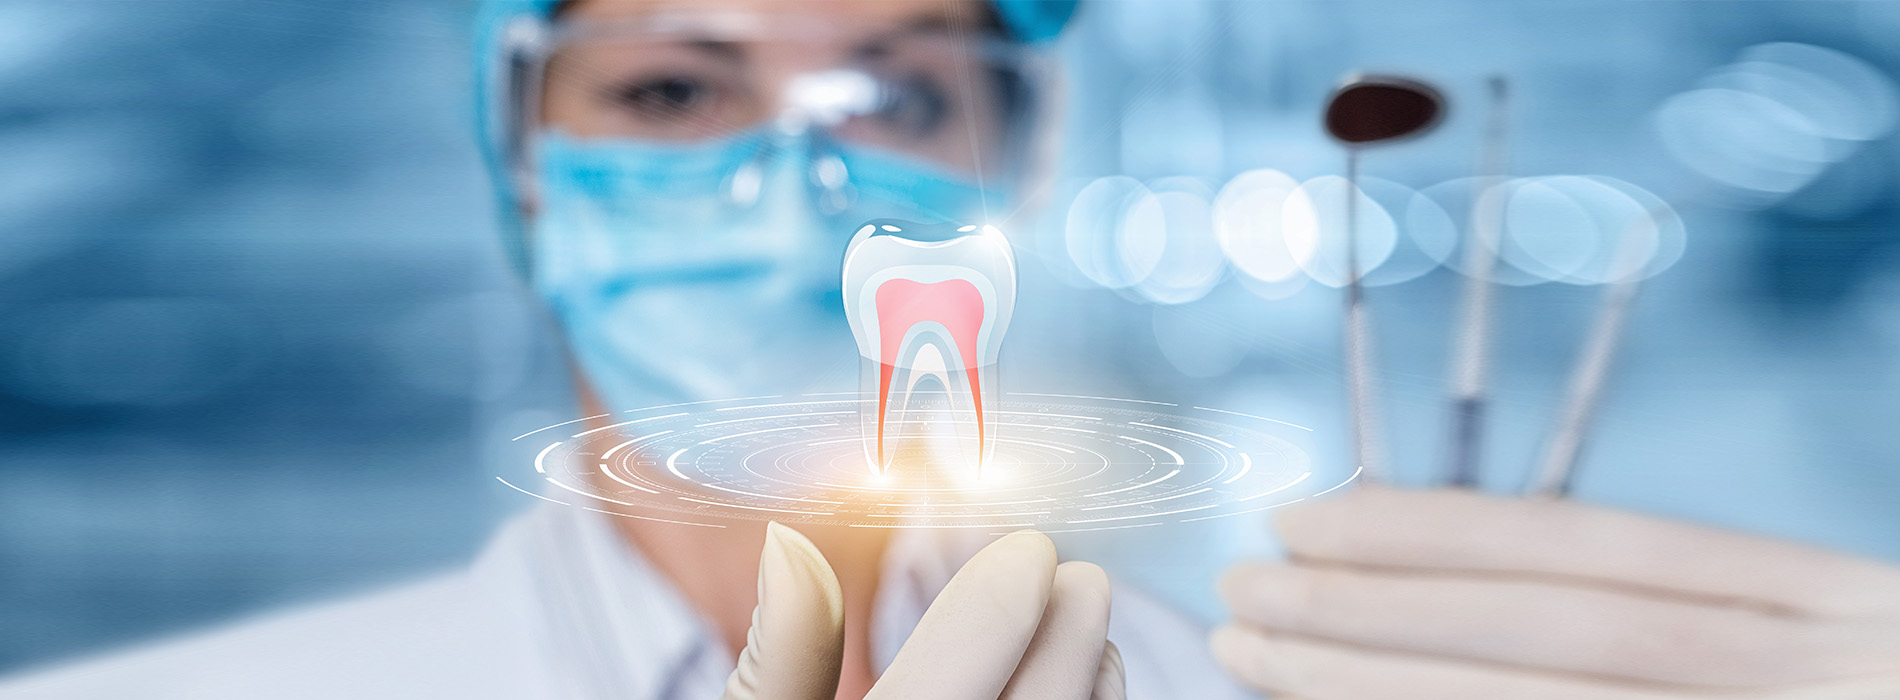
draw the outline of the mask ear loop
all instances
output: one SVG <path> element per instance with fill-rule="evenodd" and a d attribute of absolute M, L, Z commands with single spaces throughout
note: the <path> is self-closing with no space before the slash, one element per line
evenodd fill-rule
<path fill-rule="evenodd" d="M 1066 73 L 1042 51 L 1034 49 L 1018 49 L 1010 53 L 1017 69 L 1013 75 L 1019 100 L 1007 118 L 1004 152 L 1010 161 L 1000 164 L 999 172 L 1012 173 L 1014 195 L 1008 209 L 990 223 L 1004 227 L 1024 213 L 1039 211 L 1051 195 L 1057 180 L 1058 165 L 1063 148 L 1061 119 L 1067 112 Z"/>
<path fill-rule="evenodd" d="M 807 182 L 812 189 L 821 214 L 832 216 L 848 211 L 857 201 L 857 191 L 851 180 L 852 175 L 842 155 L 842 144 L 823 127 L 807 129 L 804 140 Z"/>
<path fill-rule="evenodd" d="M 1042 51 L 1016 47 L 1009 55 L 1010 70 L 1000 76 L 1005 106 L 1002 147 L 997 149 L 1000 160 L 994 164 L 993 171 L 1003 177 L 1002 185 L 1013 194 L 991 218 L 992 225 L 1005 225 L 1022 212 L 1039 210 L 1052 186 L 1062 144 L 1060 117 L 1063 112 L 1063 75 Z"/>
<path fill-rule="evenodd" d="M 829 71 L 802 75 L 790 82 L 781 98 L 782 108 L 771 122 L 771 156 L 775 158 L 793 157 L 801 160 L 801 175 L 821 215 L 832 216 L 847 211 L 857 200 L 839 140 L 830 132 L 829 127 L 853 116 L 866 107 L 862 104 L 848 105 L 826 102 L 807 103 L 802 89 L 810 89 L 806 79 L 823 80 L 834 86 L 844 80 L 841 76 L 860 78 L 866 83 L 875 83 L 859 73 L 846 69 L 834 69 Z M 852 83 L 858 90 L 870 90 L 868 99 L 882 99 L 874 94 L 877 88 L 861 83 Z"/>
<path fill-rule="evenodd" d="M 495 106 L 501 117 L 500 146 L 516 206 L 531 211 L 537 208 L 539 197 L 537 185 L 534 135 L 539 113 L 545 72 L 550 54 L 549 45 L 550 29 L 546 21 L 538 17 L 520 16 L 510 21 L 503 32 L 500 54 L 502 83 L 497 90 L 501 104 Z"/>

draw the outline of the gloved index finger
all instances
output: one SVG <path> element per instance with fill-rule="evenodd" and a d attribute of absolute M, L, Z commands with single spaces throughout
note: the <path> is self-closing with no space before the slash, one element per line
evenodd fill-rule
<path fill-rule="evenodd" d="M 1041 533 L 1025 530 L 1005 536 L 981 550 L 947 583 L 866 700 L 992 700 L 1000 695 L 1016 669 L 1040 623 L 1052 589 L 1057 560 L 1054 544 Z"/>
<path fill-rule="evenodd" d="M 1275 523 L 1289 553 L 1297 559 L 1377 567 L 1555 577 L 1581 585 L 1611 585 L 1728 602 L 1751 602 L 1780 611 L 1838 615 L 1897 614 L 1891 591 L 1900 589 L 1900 571 L 1866 560 L 1791 543 L 1567 501 L 1500 498 L 1462 490 L 1404 491 L 1368 486 L 1339 498 L 1281 512 Z"/>
<path fill-rule="evenodd" d="M 830 700 L 835 696 L 843 657 L 844 636 L 842 591 L 828 562 L 807 538 L 786 526 L 771 521 L 761 556 L 758 586 L 759 603 L 755 610 L 747 641 L 728 683 L 722 700 Z"/>

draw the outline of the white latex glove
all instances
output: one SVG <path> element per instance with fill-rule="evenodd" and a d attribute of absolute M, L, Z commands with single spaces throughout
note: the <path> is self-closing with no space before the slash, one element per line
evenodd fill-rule
<path fill-rule="evenodd" d="M 1241 565 L 1225 576 L 1221 591 L 1238 620 L 1216 631 L 1211 644 L 1220 662 L 1250 686 L 1284 697 L 1318 700 L 1439 699 L 1641 700 L 1730 698 L 1859 700 L 1900 699 L 1900 569 L 1803 546 L 1563 501 L 1502 499 L 1461 491 L 1400 491 L 1364 487 L 1341 498 L 1290 510 L 1277 520 L 1291 563 Z"/>
<path fill-rule="evenodd" d="M 965 700 L 1022 699 L 1121 700 L 1124 696 L 1120 654 L 1106 641 L 1111 587 L 1101 568 L 1084 562 L 1058 564 L 1054 545 L 1045 535 L 1027 530 L 1007 535 L 980 551 L 946 584 L 867 699 Z M 725 692 L 726 700 L 833 700 L 843 655 L 843 611 L 841 590 L 827 561 L 807 539 L 790 528 L 772 522 L 761 557 L 759 596 L 747 642 Z"/>

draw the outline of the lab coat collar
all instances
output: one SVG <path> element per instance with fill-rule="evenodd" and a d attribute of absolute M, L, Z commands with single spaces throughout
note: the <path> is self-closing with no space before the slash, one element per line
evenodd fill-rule
<path fill-rule="evenodd" d="M 487 574 L 515 593 L 498 598 L 518 602 L 519 625 L 549 674 L 554 698 L 623 698 L 631 700 L 667 700 L 686 688 L 699 687 L 730 673 L 731 663 L 708 625 L 666 579 L 620 539 L 604 516 L 575 507 L 539 506 L 506 527 L 477 565 L 477 575 Z"/>

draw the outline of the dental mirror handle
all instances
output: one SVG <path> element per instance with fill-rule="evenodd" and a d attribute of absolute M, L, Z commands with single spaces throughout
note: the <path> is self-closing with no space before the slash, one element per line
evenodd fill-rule
<path fill-rule="evenodd" d="M 1532 495 L 1560 499 L 1569 493 L 1613 364 L 1643 277 L 1644 249 L 1636 232 L 1638 225 L 1647 226 L 1659 236 L 1664 212 L 1650 210 L 1623 233 L 1618 245 L 1614 280 L 1607 285 L 1595 319 L 1571 373 L 1564 401 L 1531 490 Z"/>
<path fill-rule="evenodd" d="M 1349 148 L 1347 158 L 1347 185 L 1345 211 L 1345 253 L 1346 299 L 1343 343 L 1352 439 L 1352 456 L 1355 468 L 1363 470 L 1363 479 L 1372 483 L 1384 481 L 1386 476 L 1381 448 L 1381 428 L 1377 412 L 1373 357 L 1370 345 L 1371 323 L 1366 305 L 1359 258 L 1357 229 L 1359 186 L 1359 148 Z"/>
<path fill-rule="evenodd" d="M 1343 355 L 1351 428 L 1352 456 L 1357 473 L 1370 482 L 1384 481 L 1387 476 L 1381 446 L 1381 428 L 1377 411 L 1369 311 L 1366 305 L 1359 259 L 1357 227 L 1361 152 L 1368 147 L 1413 138 L 1433 130 L 1443 118 L 1445 103 L 1439 91 L 1426 83 L 1396 76 L 1356 75 L 1337 88 L 1327 101 L 1322 120 L 1328 135 L 1346 147 L 1347 183 L 1344 230 L 1346 303 L 1343 312 Z"/>
<path fill-rule="evenodd" d="M 1493 278 L 1502 230 L 1505 200 L 1501 187 L 1506 169 L 1509 108 L 1508 84 L 1502 76 L 1494 76 L 1488 80 L 1489 118 L 1480 149 L 1479 176 L 1471 204 L 1470 231 L 1465 241 L 1464 264 L 1466 275 L 1452 354 L 1450 412 L 1451 434 L 1445 474 L 1448 484 L 1459 487 L 1476 487 L 1483 440 L 1483 427 L 1487 413 L 1490 358 L 1495 332 L 1494 295 L 1497 288 Z"/>

